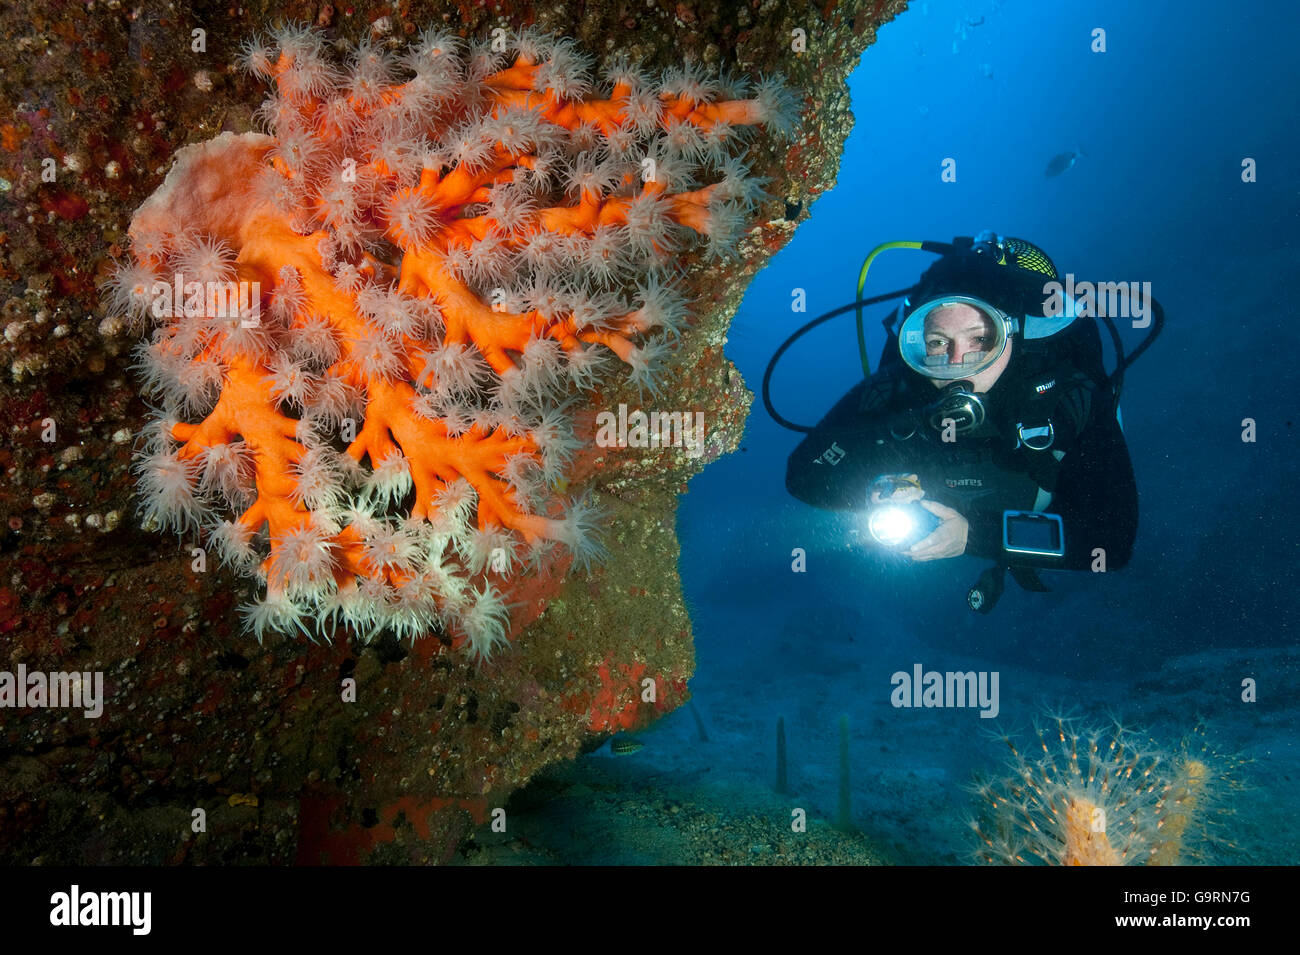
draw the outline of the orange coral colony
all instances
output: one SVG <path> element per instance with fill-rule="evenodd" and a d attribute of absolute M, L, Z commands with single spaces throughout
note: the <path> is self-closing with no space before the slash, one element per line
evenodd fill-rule
<path fill-rule="evenodd" d="M 599 83 L 573 43 L 528 31 L 478 44 L 430 31 L 398 56 L 364 43 L 340 66 L 317 31 L 293 26 L 244 49 L 245 66 L 275 85 L 258 114 L 269 135 L 228 133 L 181 150 L 165 182 L 138 210 L 131 225 L 132 257 L 111 282 L 113 305 L 152 327 L 137 361 L 147 390 L 159 407 L 138 462 L 146 525 L 204 533 L 226 561 L 265 582 L 265 594 L 244 610 L 250 629 L 327 636 L 338 623 L 367 638 L 385 630 L 413 638 L 440 626 L 480 659 L 509 642 L 509 579 L 536 569 L 556 545 L 583 565 L 601 555 L 593 506 L 557 495 L 576 445 L 570 417 L 596 387 L 621 373 L 651 391 L 689 315 L 667 276 L 676 254 L 702 240 L 711 255 L 727 255 L 762 192 L 737 154 L 749 126 L 788 129 L 793 111 L 784 87 L 770 79 L 752 90 L 687 65 L 654 78 L 623 60 L 609 65 Z"/>

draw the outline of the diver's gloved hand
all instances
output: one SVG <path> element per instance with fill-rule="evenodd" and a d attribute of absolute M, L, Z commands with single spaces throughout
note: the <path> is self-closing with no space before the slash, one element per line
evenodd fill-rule
<path fill-rule="evenodd" d="M 965 552 L 970 529 L 968 521 L 956 510 L 931 500 L 921 500 L 920 505 L 940 519 L 940 525 L 926 537 L 919 541 L 904 553 L 910 558 L 917 561 L 925 561 L 958 556 Z"/>

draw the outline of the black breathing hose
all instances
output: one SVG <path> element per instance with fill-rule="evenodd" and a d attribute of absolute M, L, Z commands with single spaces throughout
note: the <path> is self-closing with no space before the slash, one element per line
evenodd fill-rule
<path fill-rule="evenodd" d="M 802 433 L 810 433 L 814 426 L 805 426 L 789 421 L 777 412 L 772 402 L 770 392 L 770 383 L 775 367 L 784 353 L 802 336 L 816 327 L 840 315 L 858 310 L 864 306 L 878 304 L 907 294 L 913 289 L 909 288 L 856 301 L 829 311 L 808 322 L 788 337 L 774 353 L 764 373 L 761 391 L 764 407 L 776 423 L 790 430 Z"/>

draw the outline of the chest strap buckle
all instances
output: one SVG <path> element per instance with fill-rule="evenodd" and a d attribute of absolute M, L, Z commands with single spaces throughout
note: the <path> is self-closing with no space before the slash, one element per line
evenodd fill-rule
<path fill-rule="evenodd" d="M 1026 426 L 1023 422 L 1017 425 L 1018 448 L 1021 444 L 1031 450 L 1040 451 L 1046 451 L 1054 444 L 1055 436 L 1054 426 L 1049 419 L 1044 426 Z"/>

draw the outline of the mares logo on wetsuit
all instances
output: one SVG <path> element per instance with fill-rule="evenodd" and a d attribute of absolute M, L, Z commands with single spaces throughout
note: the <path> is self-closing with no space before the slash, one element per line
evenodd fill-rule
<path fill-rule="evenodd" d="M 962 487 L 983 487 L 984 483 L 982 479 L 976 478 L 963 478 L 959 479 L 945 478 L 944 483 L 949 489 L 954 489 Z"/>
<path fill-rule="evenodd" d="M 831 446 L 819 456 L 814 459 L 814 463 L 834 465 L 838 464 L 846 455 L 846 451 L 838 446 L 837 442 L 833 442 Z"/>

